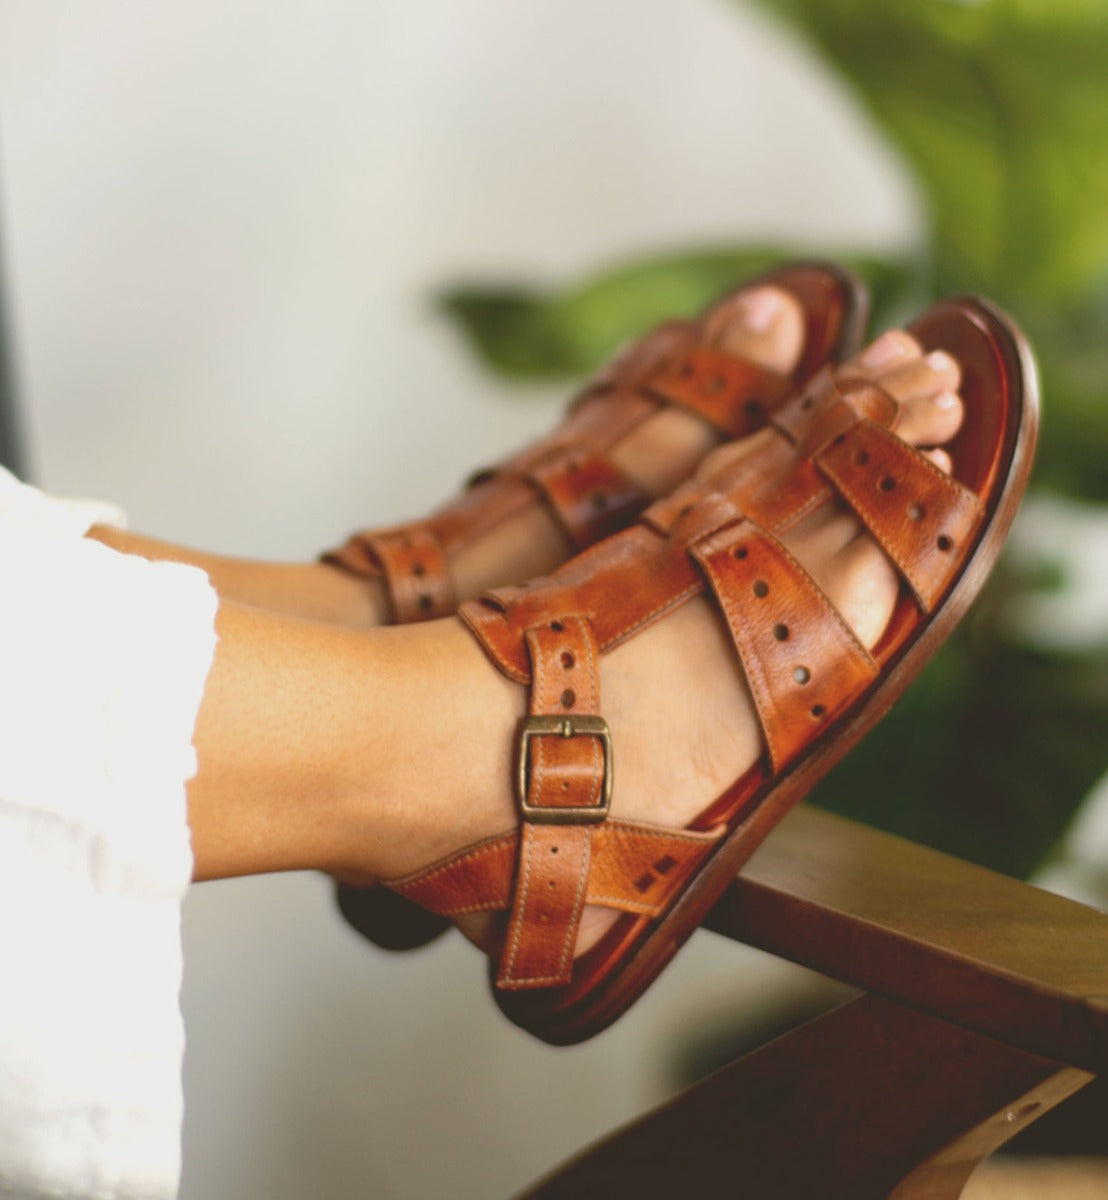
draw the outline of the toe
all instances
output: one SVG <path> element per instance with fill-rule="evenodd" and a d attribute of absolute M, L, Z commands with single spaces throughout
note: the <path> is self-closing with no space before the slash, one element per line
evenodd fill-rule
<path fill-rule="evenodd" d="M 703 317 L 703 335 L 706 342 L 725 352 L 749 359 L 770 370 L 787 374 L 795 365 L 803 347 L 805 332 L 804 316 L 799 301 L 784 289 L 769 285 L 750 286 L 719 302 Z"/>
<path fill-rule="evenodd" d="M 920 358 L 923 352 L 919 342 L 905 330 L 890 330 L 881 335 L 867 346 L 858 354 L 844 363 L 840 372 L 843 376 L 874 378 L 878 375 Z"/>
<path fill-rule="evenodd" d="M 944 351 L 934 351 L 928 354 L 896 365 L 890 369 L 871 374 L 871 378 L 902 403 L 934 395 L 942 391 L 956 391 L 960 383 L 961 373 L 957 361 Z"/>
<path fill-rule="evenodd" d="M 840 370 L 840 378 L 872 380 L 899 402 L 900 410 L 895 432 L 906 441 L 917 446 L 935 445 L 947 441 L 957 433 L 963 419 L 963 406 L 957 390 L 961 381 L 961 371 L 956 359 L 941 350 L 925 354 L 912 336 L 903 331 L 889 331 Z"/>
<path fill-rule="evenodd" d="M 940 448 L 936 448 L 922 452 L 929 459 L 946 474 L 952 474 L 953 470 L 953 461 L 950 455 L 944 450 Z"/>
<path fill-rule="evenodd" d="M 895 605 L 899 589 L 899 580 L 895 567 L 872 537 L 859 528 L 857 535 L 830 560 L 824 589 L 830 601 L 864 646 L 870 649 L 876 644 L 886 627 Z"/>
<path fill-rule="evenodd" d="M 913 399 L 902 404 L 895 433 L 911 445 L 921 446 L 941 444 L 948 441 L 959 431 L 964 415 L 964 408 L 960 397 L 956 391 L 943 391 L 934 396 Z"/>

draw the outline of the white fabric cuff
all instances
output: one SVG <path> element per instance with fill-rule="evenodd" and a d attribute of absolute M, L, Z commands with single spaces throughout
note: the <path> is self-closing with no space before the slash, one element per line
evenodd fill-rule
<path fill-rule="evenodd" d="M 121 511 L 109 504 L 55 501 L 2 472 L 0 476 L 0 559 L 4 566 L 0 610 L 0 722 L 4 732 L 0 764 L 0 958 L 0 1195 L 7 1197 L 125 1198 L 167 1200 L 176 1194 L 180 1168 L 182 1024 L 178 998 L 181 975 L 179 904 L 192 874 L 184 786 L 197 767 L 190 739 L 215 647 L 216 596 L 203 571 L 121 554 L 80 536 L 94 523 L 123 524 Z"/>

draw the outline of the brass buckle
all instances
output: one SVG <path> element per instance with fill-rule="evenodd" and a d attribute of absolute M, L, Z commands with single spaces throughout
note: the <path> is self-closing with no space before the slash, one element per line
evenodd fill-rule
<path fill-rule="evenodd" d="M 612 790 L 612 756 L 610 732 L 606 721 L 601 717 L 590 715 L 538 715 L 525 718 L 520 728 L 517 762 L 517 796 L 523 816 L 534 824 L 594 824 L 602 822 L 609 814 Z M 530 740 L 538 736 L 560 736 L 564 738 L 591 736 L 600 739 L 603 751 L 603 779 L 599 805 L 583 807 L 536 806 L 528 803 L 527 795 L 530 778 Z"/>

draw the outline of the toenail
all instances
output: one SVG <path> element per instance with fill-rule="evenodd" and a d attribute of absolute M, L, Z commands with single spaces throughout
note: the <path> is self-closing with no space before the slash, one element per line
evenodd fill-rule
<path fill-rule="evenodd" d="M 946 391 L 935 397 L 934 402 L 935 407 L 944 410 L 949 410 L 955 408 L 959 403 L 959 397 L 956 392 Z"/>
<path fill-rule="evenodd" d="M 939 372 L 945 372 L 953 369 L 957 370 L 957 363 L 949 354 L 941 350 L 936 350 L 927 354 L 924 359 L 925 364 L 933 370 Z"/>
<path fill-rule="evenodd" d="M 757 332 L 763 332 L 769 328 L 782 306 L 782 296 L 773 288 L 760 288 L 744 292 L 738 299 L 736 306 L 737 314 L 748 329 Z"/>
<path fill-rule="evenodd" d="M 858 360 L 859 364 L 868 368 L 878 368 L 903 357 L 903 348 L 900 340 L 893 331 L 879 336 L 860 356 Z"/>

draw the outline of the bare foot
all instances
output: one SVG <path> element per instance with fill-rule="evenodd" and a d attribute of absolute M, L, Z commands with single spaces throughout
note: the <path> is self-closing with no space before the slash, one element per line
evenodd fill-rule
<path fill-rule="evenodd" d="M 709 601 L 702 597 L 687 603 L 601 658 L 600 692 L 611 733 L 617 776 L 611 816 L 680 828 L 704 811 L 728 785 L 754 765 L 762 752 L 760 727 L 749 692 L 735 664 L 734 651 Z M 439 622 L 415 633 L 427 641 L 428 655 L 452 667 L 439 673 L 443 690 L 429 699 L 428 719 L 443 744 L 421 761 L 419 801 L 397 801 L 397 836 L 381 838 L 382 856 L 357 868 L 361 880 L 402 877 L 471 843 L 515 828 L 516 812 L 510 789 L 511 738 L 506 736 L 524 713 L 525 692 L 491 667 L 470 635 L 457 622 Z M 830 501 L 779 533 L 783 542 L 823 589 L 865 646 L 875 646 L 891 617 L 898 593 L 898 575 L 879 547 L 839 502 Z M 941 351 L 925 356 L 909 334 L 886 334 L 840 371 L 843 378 L 866 378 L 878 383 L 900 403 L 899 436 L 927 451 L 943 470 L 950 462 L 939 446 L 953 436 L 962 420 L 958 365 Z M 765 431 L 712 453 L 700 473 L 723 472 L 770 437 Z M 580 927 L 578 952 L 592 946 L 616 917 L 609 909 L 587 908 Z M 464 932 L 483 945 L 495 944 L 498 926 L 483 914 L 457 920 Z M 496 746 L 491 754 L 474 754 L 475 746 Z"/>

